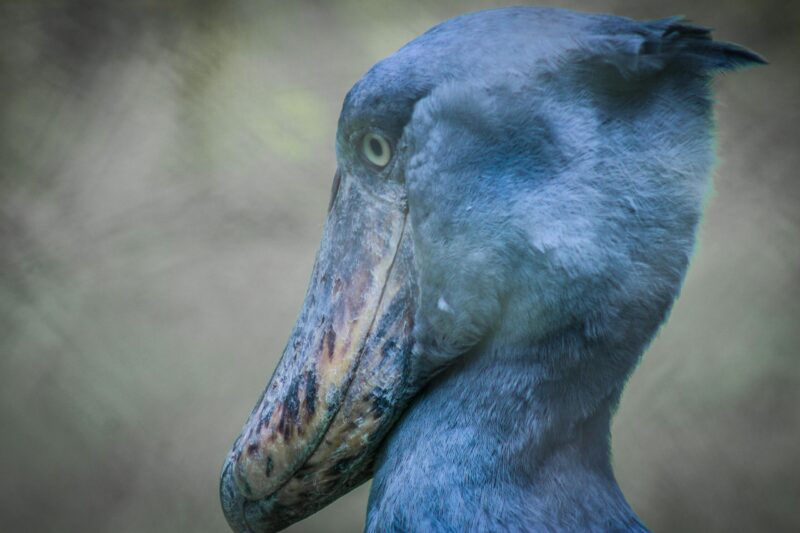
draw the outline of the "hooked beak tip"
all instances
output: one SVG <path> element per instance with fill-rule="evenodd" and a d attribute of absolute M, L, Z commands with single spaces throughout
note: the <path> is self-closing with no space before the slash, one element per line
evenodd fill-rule
<path fill-rule="evenodd" d="M 224 465 L 220 481 L 220 501 L 224 515 L 230 526 L 234 531 L 243 532 L 251 532 L 244 518 L 244 508 L 245 500 L 238 489 L 233 475 L 234 469 L 233 458 L 229 456 Z"/>

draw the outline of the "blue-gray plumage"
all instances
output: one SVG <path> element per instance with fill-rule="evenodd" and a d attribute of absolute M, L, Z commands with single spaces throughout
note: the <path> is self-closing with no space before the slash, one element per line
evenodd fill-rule
<path fill-rule="evenodd" d="M 558 9 L 508 8 L 465 15 L 440 24 L 370 70 L 350 91 L 343 106 L 337 137 L 338 171 L 329 218 L 305 307 L 276 375 L 233 449 L 223 474 L 223 506 L 234 530 L 273 531 L 310 513 L 374 474 L 366 531 L 644 531 L 616 483 L 610 463 L 609 424 L 625 382 L 677 296 L 692 250 L 713 163 L 712 113 L 709 83 L 712 73 L 764 61 L 744 48 L 711 40 L 709 31 L 676 18 L 641 22 L 615 16 L 580 14 Z M 318 402 L 331 414 L 307 432 L 286 433 L 286 407 Z M 339 306 L 368 315 L 368 329 L 336 323 L 327 330 L 315 310 Z M 333 361 L 354 354 L 336 375 L 343 385 L 323 394 L 321 349 Z M 337 304 L 350 278 L 357 303 Z M 308 400 L 309 376 L 314 376 L 314 400 Z M 365 281 L 357 276 L 359 265 L 370 272 Z M 374 301 L 369 295 L 375 279 L 379 285 Z M 354 434 L 364 441 L 356 451 Z"/>

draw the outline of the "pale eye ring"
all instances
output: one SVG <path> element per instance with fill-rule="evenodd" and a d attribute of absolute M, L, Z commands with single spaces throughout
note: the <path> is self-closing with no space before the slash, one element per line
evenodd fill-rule
<path fill-rule="evenodd" d="M 379 168 L 385 167 L 391 159 L 392 153 L 389 141 L 381 134 L 374 132 L 369 132 L 363 136 L 361 143 L 361 154 L 369 163 Z"/>

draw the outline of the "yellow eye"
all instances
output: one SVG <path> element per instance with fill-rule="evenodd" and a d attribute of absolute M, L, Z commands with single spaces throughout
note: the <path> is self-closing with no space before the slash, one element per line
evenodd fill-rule
<path fill-rule="evenodd" d="M 361 144 L 361 151 L 363 156 L 367 161 L 376 166 L 382 168 L 388 164 L 391 158 L 391 148 L 387 139 L 378 133 L 369 132 L 363 138 Z"/>

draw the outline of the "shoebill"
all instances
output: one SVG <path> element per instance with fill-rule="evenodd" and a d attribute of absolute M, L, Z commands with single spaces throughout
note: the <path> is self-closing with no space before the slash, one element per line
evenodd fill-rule
<path fill-rule="evenodd" d="M 625 383 L 676 298 L 690 258 L 714 160 L 711 75 L 764 61 L 741 46 L 712 40 L 708 29 L 674 18 L 647 21 L 555 9 L 507 8 L 463 15 L 436 26 L 369 70 L 345 97 L 336 135 L 337 166 L 327 219 L 305 301 L 281 359 L 222 467 L 221 498 L 225 516 L 234 531 L 271 532 L 304 518 L 373 476 L 365 526 L 368 532 L 455 531 L 645 531 L 617 485 L 610 463 L 609 424 Z"/>

